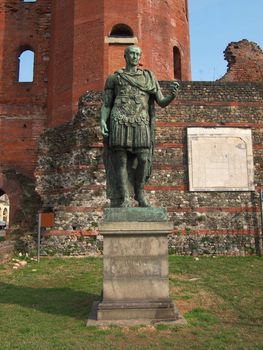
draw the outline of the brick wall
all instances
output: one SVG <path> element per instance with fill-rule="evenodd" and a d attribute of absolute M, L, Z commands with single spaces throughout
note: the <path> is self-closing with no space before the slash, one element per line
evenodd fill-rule
<path fill-rule="evenodd" d="M 0 0 L 0 128 L 1 132 L 0 145 L 1 152 L 0 159 L 0 168 L 11 168 L 32 177 L 36 160 L 37 141 L 39 136 L 43 131 L 45 127 L 47 115 L 47 83 L 49 52 L 50 28 L 51 15 L 50 10 L 50 6 L 51 0 L 42 1 L 38 1 L 34 3 L 25 3 L 21 1 L 9 0 Z M 26 83 L 18 82 L 18 58 L 22 51 L 29 48 L 35 52 L 34 82 L 30 83 Z"/>
<path fill-rule="evenodd" d="M 229 43 L 224 53 L 225 58 L 228 63 L 228 69 L 225 75 L 219 80 L 224 81 L 249 82 L 259 82 L 263 81 L 263 52 L 259 46 L 255 43 L 244 39 L 238 42 L 233 42 Z"/>
<path fill-rule="evenodd" d="M 102 91 L 107 76 L 124 65 L 123 54 L 124 48 L 129 45 L 122 36 L 118 37 L 122 43 L 120 48 L 118 42 L 112 43 L 107 41 L 113 27 L 118 24 L 124 24 L 131 28 L 133 34 L 143 51 L 142 64 L 150 69 L 154 68 L 156 75 L 158 79 L 174 79 L 173 47 L 178 47 L 181 55 L 181 78 L 187 80 L 191 78 L 190 63 L 190 48 L 187 0 L 146 1 L 134 0 L 98 0 L 94 1 L 80 0 L 76 1 L 66 0 L 52 1 L 52 34 L 50 54 L 51 58 L 50 67 L 48 102 L 49 126 L 55 126 L 71 120 L 77 109 L 77 104 L 80 94 L 87 90 Z"/>
<path fill-rule="evenodd" d="M 243 245 L 248 244 L 251 249 L 258 248 L 261 231 L 259 197 L 259 191 L 263 186 L 262 144 L 263 126 L 263 83 L 230 83 L 184 82 L 177 100 L 166 109 L 157 108 L 158 118 L 154 168 L 151 180 L 146 186 L 147 196 L 152 206 L 165 206 L 174 224 L 174 234 L 186 237 L 214 236 L 219 237 L 237 237 L 238 241 L 248 237 L 249 243 L 245 240 Z M 105 195 L 105 174 L 101 157 L 102 148 L 100 132 L 98 126 L 99 111 L 102 97 L 101 93 L 91 93 L 82 96 L 78 113 L 72 122 L 46 132 L 41 139 L 39 160 L 36 172 L 37 190 L 41 196 L 46 207 L 52 207 L 55 212 L 55 226 L 50 233 L 58 235 L 88 235 L 97 233 L 97 226 L 104 207 L 108 205 Z M 212 126 L 247 127 L 252 129 L 256 192 L 188 192 L 186 128 L 190 126 Z M 162 87 L 165 91 L 170 82 L 161 82 Z M 234 249 L 232 244 L 230 248 L 221 248 L 229 252 Z"/>

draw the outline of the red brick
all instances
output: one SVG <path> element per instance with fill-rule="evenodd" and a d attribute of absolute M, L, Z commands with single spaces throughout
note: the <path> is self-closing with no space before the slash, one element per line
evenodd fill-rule
<path fill-rule="evenodd" d="M 259 46 L 256 43 L 250 42 L 247 40 L 242 40 L 238 42 L 233 42 L 229 44 L 224 52 L 225 58 L 228 62 L 228 70 L 226 74 L 219 80 L 223 81 L 228 81 L 251 82 L 263 82 L 263 52 Z"/>

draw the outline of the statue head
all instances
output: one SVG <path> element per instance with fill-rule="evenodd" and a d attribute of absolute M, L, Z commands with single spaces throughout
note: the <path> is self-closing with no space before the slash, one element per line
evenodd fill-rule
<path fill-rule="evenodd" d="M 138 65 L 142 52 L 141 48 L 137 46 L 133 45 L 131 45 L 127 47 L 124 52 L 124 57 L 127 65 L 131 65 L 134 66 Z"/>

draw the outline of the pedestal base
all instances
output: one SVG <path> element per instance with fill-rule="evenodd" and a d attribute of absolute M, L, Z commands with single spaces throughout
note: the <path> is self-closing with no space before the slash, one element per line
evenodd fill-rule
<path fill-rule="evenodd" d="M 126 320 L 149 319 L 157 322 L 160 321 L 175 321 L 178 317 L 175 311 L 174 304 L 170 301 L 165 302 L 165 301 L 158 302 L 154 301 L 135 302 L 129 301 L 130 302 L 125 301 L 121 302 L 102 302 L 98 304 L 97 311 L 97 320 Z"/>
<path fill-rule="evenodd" d="M 104 214 L 104 219 L 100 227 L 100 232 L 104 238 L 104 273 L 102 301 L 96 304 L 96 322 L 117 323 L 122 322 L 141 323 L 174 322 L 181 318 L 169 296 L 168 261 L 168 247 L 167 236 L 173 229 L 173 224 L 167 220 L 167 214 L 165 210 L 160 208 L 120 208 L 116 209 L 107 209 Z"/>
<path fill-rule="evenodd" d="M 87 327 L 96 326 L 105 326 L 116 325 L 120 327 L 124 327 L 131 326 L 160 324 L 177 325 L 183 325 L 187 324 L 186 320 L 185 320 L 176 307 L 173 303 L 170 306 L 170 312 L 172 310 L 172 315 L 169 311 L 170 316 L 172 316 L 167 319 L 163 318 L 159 319 L 156 317 L 157 313 L 152 312 L 147 314 L 148 317 L 145 317 L 147 313 L 143 313 L 142 317 L 136 318 L 129 318 L 121 319 L 123 318 L 113 319 L 99 319 L 97 318 L 100 311 L 99 308 L 99 301 L 93 303 L 89 316 L 87 323 Z M 158 310 L 155 304 L 155 312 Z M 127 315 L 125 312 L 121 315 Z M 140 309 L 140 311 L 145 310 L 146 309 Z M 138 316 L 138 313 L 135 314 Z M 153 309 L 150 310 L 153 311 Z M 119 318 L 119 313 L 118 316 Z"/>

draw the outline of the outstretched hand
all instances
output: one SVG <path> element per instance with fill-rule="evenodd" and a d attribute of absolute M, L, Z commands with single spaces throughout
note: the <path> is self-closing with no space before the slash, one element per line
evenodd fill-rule
<path fill-rule="evenodd" d="M 176 81 L 175 81 L 171 83 L 170 87 L 172 95 L 176 96 L 174 95 L 176 95 L 178 90 L 179 90 L 180 86 L 180 84 Z"/>

